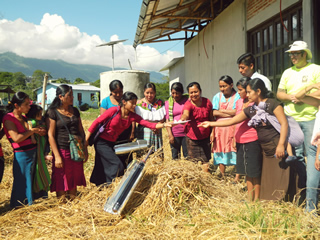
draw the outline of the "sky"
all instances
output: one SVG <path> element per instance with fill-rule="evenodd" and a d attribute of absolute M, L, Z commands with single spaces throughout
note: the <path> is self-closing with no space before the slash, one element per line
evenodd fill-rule
<path fill-rule="evenodd" d="M 114 67 L 130 69 L 129 60 L 133 69 L 147 71 L 158 71 L 174 58 L 183 56 L 184 41 L 173 41 L 138 45 L 136 52 L 132 46 L 135 37 L 142 0 L 92 0 L 88 1 L 80 0 L 57 0 L 51 1 L 41 0 L 0 0 L 0 53 L 13 52 L 21 56 L 31 58 L 62 60 L 73 64 L 91 64 L 112 67 L 112 51 L 110 46 L 96 47 L 97 45 L 111 41 L 129 39 L 114 46 Z"/>

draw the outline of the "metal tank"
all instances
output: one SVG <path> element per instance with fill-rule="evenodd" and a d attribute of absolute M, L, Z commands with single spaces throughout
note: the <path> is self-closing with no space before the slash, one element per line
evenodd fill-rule
<path fill-rule="evenodd" d="M 101 101 L 105 98 L 110 95 L 109 84 L 111 81 L 117 79 L 121 81 L 124 87 L 124 92 L 129 91 L 133 92 L 138 96 L 138 100 L 144 97 L 143 92 L 144 94 L 144 85 L 149 82 L 150 82 L 150 73 L 144 71 L 132 70 L 118 70 L 116 71 L 112 71 L 104 72 L 100 73 L 100 99 Z"/>

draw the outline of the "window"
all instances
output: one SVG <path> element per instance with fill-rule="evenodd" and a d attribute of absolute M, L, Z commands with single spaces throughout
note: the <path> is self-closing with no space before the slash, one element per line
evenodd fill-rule
<path fill-rule="evenodd" d="M 302 24 L 302 8 L 301 3 L 282 13 L 283 25 L 279 15 L 271 19 L 267 22 L 248 32 L 248 49 L 255 57 L 256 62 L 255 67 L 257 71 L 266 76 L 271 80 L 273 87 L 273 91 L 277 92 L 278 85 L 282 74 L 284 70 L 291 66 L 291 62 L 289 56 L 284 52 L 289 48 L 289 44 L 296 40 L 302 40 L 303 33 Z"/>
<path fill-rule="evenodd" d="M 78 101 L 82 101 L 82 93 L 78 93 L 77 95 L 77 99 Z"/>
<path fill-rule="evenodd" d="M 93 102 L 97 99 L 95 99 L 95 94 L 93 93 L 91 93 L 90 96 L 91 101 Z"/>

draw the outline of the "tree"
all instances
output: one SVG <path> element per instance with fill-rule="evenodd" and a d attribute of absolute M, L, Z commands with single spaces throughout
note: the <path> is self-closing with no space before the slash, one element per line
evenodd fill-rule
<path fill-rule="evenodd" d="M 159 98 L 164 101 L 168 99 L 170 95 L 169 88 L 169 82 L 170 80 L 168 76 L 164 76 L 162 79 L 162 80 L 166 80 L 166 82 L 162 83 L 154 83 L 156 87 L 156 94 L 157 98 Z"/>
<path fill-rule="evenodd" d="M 17 73 L 13 73 L 13 80 L 11 84 L 13 88 L 15 91 L 22 90 L 26 89 L 26 81 L 27 77 L 21 72 L 15 72 Z"/>
<path fill-rule="evenodd" d="M 76 78 L 73 84 L 87 83 L 82 79 L 80 78 Z"/>
<path fill-rule="evenodd" d="M 0 72 L 0 84 L 4 85 L 8 85 L 12 84 L 13 77 L 13 73 L 9 72 Z"/>
<path fill-rule="evenodd" d="M 100 79 L 96 80 L 95 82 L 89 83 L 92 85 L 96 87 L 100 88 Z"/>
<path fill-rule="evenodd" d="M 44 76 L 46 72 L 44 72 L 41 70 L 35 70 L 32 76 L 31 81 L 31 82 L 27 84 L 27 88 L 26 91 L 29 95 L 32 100 L 35 100 L 36 98 L 36 92 L 33 91 L 38 88 L 43 86 L 43 82 Z M 49 79 L 53 77 L 47 71 L 48 77 Z"/>
<path fill-rule="evenodd" d="M 66 79 L 67 78 L 58 78 L 58 79 L 54 81 L 54 83 L 69 84 L 71 83 L 71 81 Z"/>

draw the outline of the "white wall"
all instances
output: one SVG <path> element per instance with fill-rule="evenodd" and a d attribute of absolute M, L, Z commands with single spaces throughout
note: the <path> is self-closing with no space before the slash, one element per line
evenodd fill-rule
<path fill-rule="evenodd" d="M 169 75 L 170 81 L 175 80 L 173 79 L 178 79 L 178 80 L 186 89 L 185 72 L 185 62 L 184 58 L 183 58 L 179 60 L 179 61 L 169 68 Z"/>
<path fill-rule="evenodd" d="M 186 85 L 191 82 L 196 81 L 200 83 L 202 90 L 202 96 L 209 98 L 211 100 L 214 95 L 219 92 L 218 81 L 221 76 L 228 75 L 232 77 L 235 84 L 241 77 L 236 62 L 237 58 L 246 51 L 246 37 L 245 0 L 235 0 L 228 8 L 223 11 L 220 15 L 195 37 L 190 42 L 185 45 L 185 69 Z M 207 52 L 208 58 L 205 52 L 205 48 Z M 204 44 L 203 44 L 203 35 L 204 37 Z"/>

